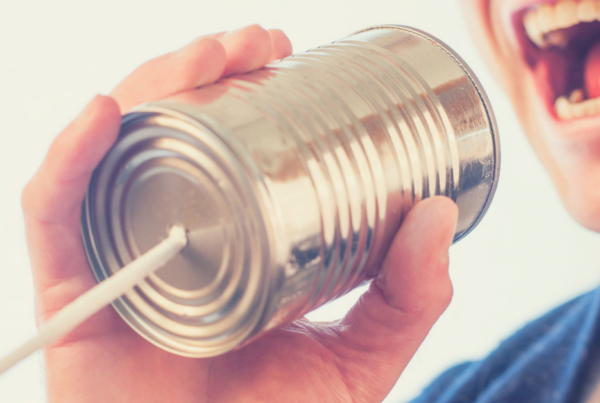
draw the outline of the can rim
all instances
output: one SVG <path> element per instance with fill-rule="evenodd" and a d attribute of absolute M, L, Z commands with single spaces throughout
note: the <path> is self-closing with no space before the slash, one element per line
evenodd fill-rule
<path fill-rule="evenodd" d="M 491 105 L 491 103 L 481 83 L 473 71 L 461 56 L 456 53 L 450 46 L 436 37 L 428 33 L 416 28 L 402 25 L 388 24 L 383 24 L 365 28 L 352 33 L 354 35 L 373 30 L 382 30 L 393 29 L 403 31 L 426 40 L 447 53 L 463 70 L 473 85 L 478 94 L 486 113 L 491 131 L 494 150 L 494 168 L 491 187 L 486 200 L 479 214 L 467 230 L 454 239 L 454 243 L 458 242 L 475 229 L 479 224 L 489 209 L 493 200 L 498 185 L 501 165 L 501 151 L 499 133 L 497 123 Z"/>
<path fill-rule="evenodd" d="M 111 303 L 117 312 L 130 326 L 134 330 L 144 338 L 162 349 L 178 355 L 196 358 L 211 357 L 228 351 L 239 346 L 255 334 L 264 320 L 264 308 L 268 305 L 266 298 L 271 293 L 262 291 L 254 296 L 259 299 L 259 307 L 241 331 L 233 338 L 225 343 L 218 343 L 212 346 L 193 346 L 176 338 L 169 338 L 169 342 L 165 342 L 165 338 L 161 336 L 161 332 L 153 328 L 151 320 L 137 312 L 126 300 L 127 295 L 122 296 Z M 97 281 L 100 282 L 110 276 L 97 245 L 96 226 L 93 219 L 95 199 L 92 194 L 92 187 L 90 186 L 83 201 L 81 221 L 81 231 L 85 252 L 93 274 Z M 145 104 L 135 108 L 123 117 L 122 127 L 127 127 L 128 123 L 136 121 L 142 115 L 165 114 L 188 122 L 192 121 L 186 114 L 162 107 Z M 263 226 L 264 220 L 258 219 L 259 231 L 268 240 L 272 239 L 268 235 L 268 229 Z M 270 264 L 272 257 L 263 250 L 261 267 L 266 267 Z M 200 125 L 207 132 L 213 133 L 212 130 L 199 122 L 193 121 L 194 126 L 200 131 Z M 267 275 L 265 283 L 267 287 L 272 287 L 272 282 L 268 275 L 269 271 L 265 269 L 263 274 Z M 95 170 L 90 183 L 94 183 L 99 170 Z M 260 215 L 263 211 L 255 205 L 254 213 Z"/>

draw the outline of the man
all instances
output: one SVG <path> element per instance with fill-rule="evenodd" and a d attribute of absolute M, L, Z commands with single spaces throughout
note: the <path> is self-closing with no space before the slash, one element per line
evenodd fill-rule
<path fill-rule="evenodd" d="M 573 218 L 586 228 L 600 233 L 600 107 L 600 34 L 600 1 L 461 0 L 462 5 L 475 40 L 496 78 L 509 96 L 529 141 L 548 172 L 566 208 Z M 600 311 L 600 290 L 596 290 L 568 303 L 526 326 L 481 362 L 463 364 L 446 372 L 426 390 L 416 402 L 600 402 L 600 332 L 598 320 Z"/>
<path fill-rule="evenodd" d="M 241 350 L 211 359 L 189 359 L 165 353 L 141 339 L 108 307 L 45 351 L 45 358 L 49 401 L 198 402 L 268 401 L 379 402 L 385 397 L 429 330 L 450 301 L 452 289 L 448 275 L 448 251 L 456 221 L 456 206 L 446 198 L 432 198 L 419 203 L 407 217 L 388 252 L 377 279 L 342 322 L 320 326 L 303 320 L 269 334 Z M 251 26 L 237 31 L 200 38 L 183 49 L 145 63 L 120 84 L 109 97 L 97 96 L 79 117 L 55 140 L 41 168 L 24 191 L 23 202 L 40 319 L 45 320 L 94 284 L 83 252 L 79 232 L 79 207 L 92 171 L 117 136 L 121 112 L 137 104 L 209 83 L 225 75 L 252 70 L 291 52 L 289 41 L 280 31 Z M 557 75 L 548 75 L 550 62 L 535 56 L 547 51 L 554 55 L 553 44 L 562 42 L 549 29 L 544 16 L 534 18 L 543 22 L 540 35 L 531 24 L 520 43 L 506 26 L 525 26 L 516 16 L 526 16 L 515 0 L 464 0 L 464 6 L 483 51 L 516 106 L 534 147 L 547 167 L 572 214 L 587 227 L 600 229 L 600 219 L 594 212 L 594 191 L 585 190 L 594 184 L 594 124 L 591 118 L 574 119 L 565 111 L 568 122 L 558 122 L 552 112 L 542 115 L 547 102 L 536 95 L 548 87 L 541 78 L 553 83 Z M 483 363 L 465 364 L 446 373 L 424 394 L 421 401 L 582 401 L 581 386 L 594 384 L 593 360 L 586 359 L 582 351 L 591 351 L 594 326 L 594 293 L 574 302 L 531 325 Z M 568 126 L 577 133 L 589 130 L 591 135 L 551 136 Z M 553 343 L 537 344 L 547 331 Z M 537 44 L 531 56 L 521 50 Z M 526 44 L 511 53 L 513 42 Z M 157 77 L 176 77 L 174 81 L 162 82 Z M 148 82 L 159 82 L 157 86 L 144 86 Z"/>

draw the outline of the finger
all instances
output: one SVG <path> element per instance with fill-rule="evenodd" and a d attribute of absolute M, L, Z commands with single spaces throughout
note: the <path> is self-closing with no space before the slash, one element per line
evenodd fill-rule
<path fill-rule="evenodd" d="M 201 91 L 188 91 L 168 98 L 176 102 L 189 103 L 196 105 L 204 105 L 214 101 L 223 95 L 227 90 L 227 86 L 214 86 L 210 88 L 205 88 Z M 285 34 L 280 30 L 275 29 L 267 31 L 271 37 L 272 49 L 271 55 L 268 60 L 268 62 L 286 57 L 290 55 L 292 50 L 291 43 Z M 265 77 L 255 76 L 255 82 L 259 82 Z M 260 59 L 256 65 L 263 63 Z M 247 77 L 243 79 L 248 79 Z"/>
<path fill-rule="evenodd" d="M 117 137 L 121 119 L 119 108 L 113 99 L 103 96 L 97 96 L 84 110 L 53 142 L 46 157 L 38 171 L 24 189 L 22 199 L 28 244 L 36 288 L 40 293 L 63 282 L 74 292 L 57 292 L 50 298 L 45 298 L 43 312 L 58 309 L 91 286 L 93 282 L 82 248 L 79 226 L 81 205 L 93 171 Z"/>
<path fill-rule="evenodd" d="M 291 44 L 283 32 L 275 32 L 272 38 L 269 32 L 257 25 L 251 25 L 237 30 L 200 37 L 182 49 L 156 58 L 142 65 L 120 83 L 111 94 L 118 102 L 123 113 L 140 104 L 166 97 L 214 82 L 223 76 L 248 72 L 259 68 L 270 61 L 291 51 Z M 277 53 L 273 55 L 272 48 L 277 45 Z"/>
<path fill-rule="evenodd" d="M 272 46 L 271 56 L 269 61 L 281 59 L 290 56 L 292 53 L 292 46 L 291 42 L 287 36 L 282 30 L 276 29 L 269 29 L 268 32 L 271 38 Z"/>
<path fill-rule="evenodd" d="M 181 49 L 174 52 L 163 55 L 143 64 L 127 77 L 112 91 L 111 95 L 117 100 L 122 112 L 126 112 L 133 107 L 143 103 L 162 98 L 203 85 L 211 83 L 220 78 L 226 65 L 227 54 L 221 42 L 213 38 L 205 36 L 197 39 Z"/>
<path fill-rule="evenodd" d="M 252 25 L 236 30 L 214 35 L 213 37 L 222 43 L 226 51 L 227 59 L 225 68 L 223 72 L 223 76 L 243 73 L 258 69 L 267 63 L 272 60 L 272 54 L 273 44 L 271 34 L 258 25 Z M 281 34 L 275 34 L 277 41 L 277 46 L 282 46 L 284 39 Z"/>
<path fill-rule="evenodd" d="M 358 380 L 372 378 L 373 388 L 383 385 L 384 396 L 371 396 L 371 398 L 383 398 L 396 381 L 437 319 L 443 312 L 451 300 L 452 287 L 448 273 L 448 249 L 453 240 L 458 214 L 457 206 L 449 198 L 435 197 L 420 202 L 410 211 L 392 243 L 376 280 L 342 321 L 332 347 L 344 365 L 346 376 Z"/>
<path fill-rule="evenodd" d="M 376 285 L 388 306 L 401 312 L 420 314 L 429 311 L 433 306 L 444 311 L 451 298 L 452 288 L 448 272 L 449 257 L 448 252 L 454 237 L 458 215 L 458 208 L 449 198 L 436 197 L 427 199 L 417 204 L 409 214 L 393 242 L 376 280 Z M 433 316 L 439 316 L 438 311 L 432 312 Z"/>
<path fill-rule="evenodd" d="M 92 172 L 116 139 L 119 129 L 121 118 L 118 106 L 112 98 L 105 96 L 97 95 L 82 112 L 53 142 L 40 168 L 26 187 L 23 193 L 22 203 L 26 217 L 40 221 L 56 224 L 63 223 L 73 219 L 78 220 L 80 209 Z"/>

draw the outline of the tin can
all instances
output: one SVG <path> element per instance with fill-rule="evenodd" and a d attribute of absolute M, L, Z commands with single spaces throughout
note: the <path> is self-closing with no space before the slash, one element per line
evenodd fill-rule
<path fill-rule="evenodd" d="M 273 63 L 256 72 L 223 79 L 216 84 L 145 105 L 124 117 L 120 138 L 93 175 L 83 209 L 82 228 L 86 251 L 95 276 L 100 282 L 165 238 L 170 227 L 179 223 L 187 228 L 189 243 L 180 255 L 113 304 L 121 316 L 140 334 L 163 349 L 185 356 L 204 357 L 219 355 L 244 344 L 266 330 L 290 322 L 374 277 L 385 253 L 404 216 L 417 201 L 433 195 L 447 195 L 459 205 L 459 218 L 455 241 L 465 236 L 479 223 L 490 205 L 498 180 L 500 161 L 498 134 L 488 99 L 472 71 L 447 45 L 420 31 L 402 26 L 376 26 L 338 41 Z"/>

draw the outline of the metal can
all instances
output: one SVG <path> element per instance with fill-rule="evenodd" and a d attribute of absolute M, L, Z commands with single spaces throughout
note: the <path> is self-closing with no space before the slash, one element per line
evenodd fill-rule
<path fill-rule="evenodd" d="M 183 356 L 206 357 L 221 354 L 242 345 L 266 330 L 292 321 L 375 276 L 382 259 L 405 214 L 419 200 L 434 195 L 447 195 L 459 205 L 459 218 L 455 241 L 465 236 L 479 223 L 490 205 L 498 180 L 500 160 L 498 133 L 488 99 L 472 71 L 447 45 L 418 30 L 400 26 L 376 26 L 327 45 L 273 63 L 258 71 L 228 78 L 209 86 L 141 106 L 124 117 L 120 138 L 94 173 L 83 208 L 82 229 L 86 251 L 95 276 L 101 281 L 164 239 L 171 225 L 180 224 L 187 228 L 189 243 L 180 255 L 113 304 L 118 312 L 137 332 L 161 348 Z"/>

